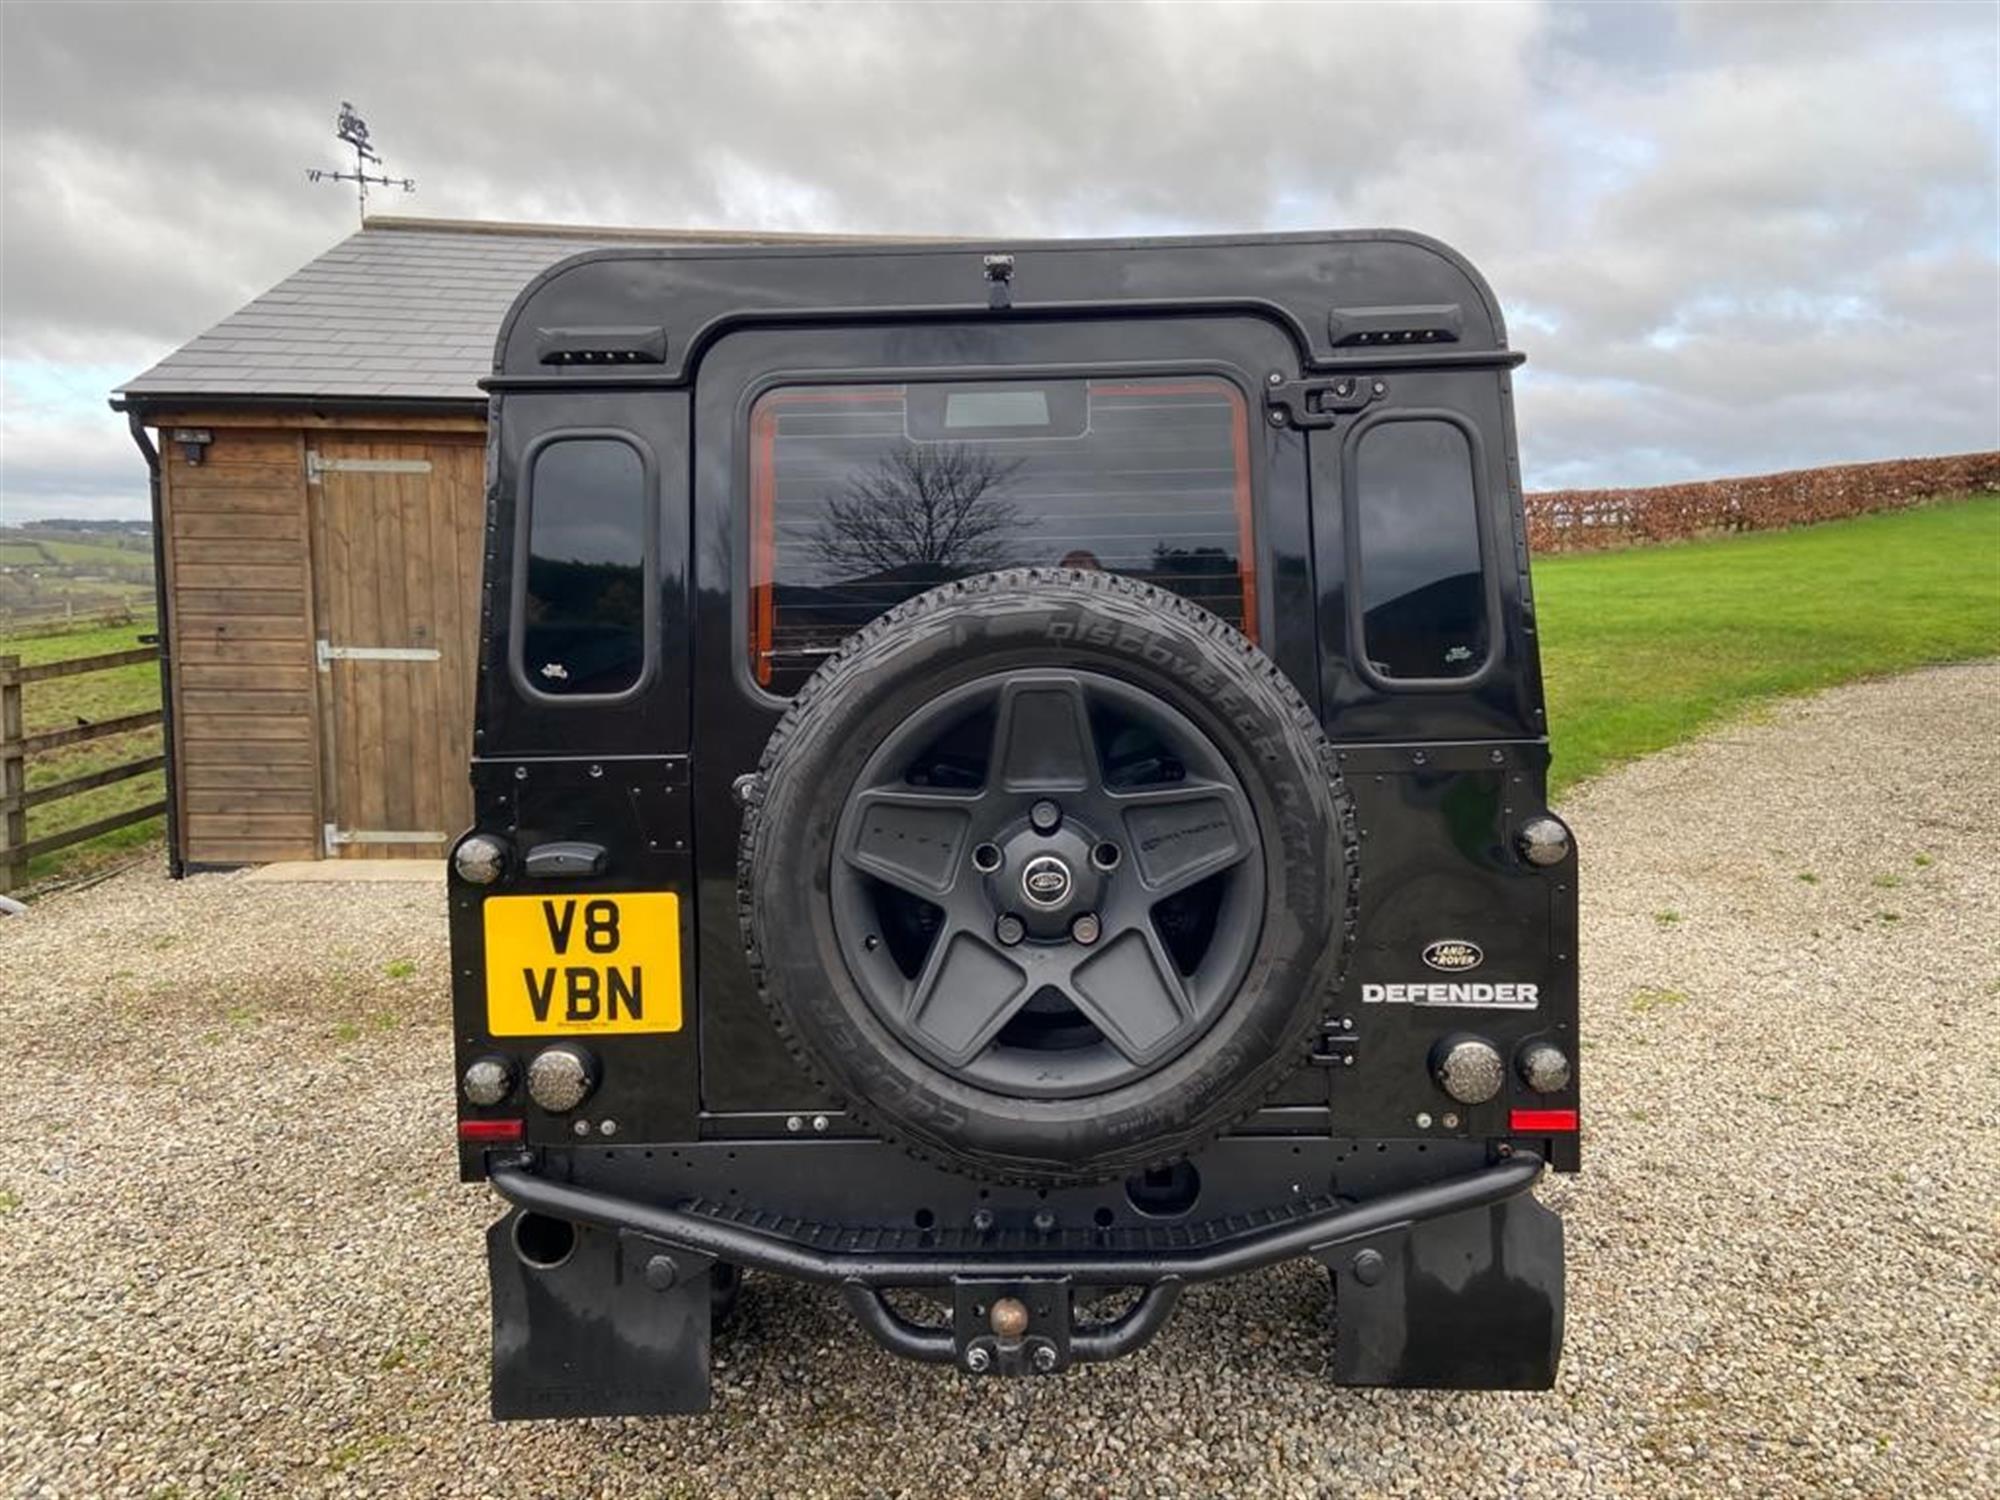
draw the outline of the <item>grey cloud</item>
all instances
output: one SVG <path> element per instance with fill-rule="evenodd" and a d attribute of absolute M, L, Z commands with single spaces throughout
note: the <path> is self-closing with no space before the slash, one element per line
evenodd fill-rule
<path fill-rule="evenodd" d="M 1724 50 L 1735 56 L 1789 59 L 1866 47 L 1883 38 L 1904 39 L 1914 35 L 1964 35 L 1976 46 L 1982 36 L 1991 37 L 1992 19 L 1988 7 L 1965 0 L 1897 0 L 1893 3 L 1874 3 L 1870 0 L 1792 0 L 1788 3 L 1743 4 L 1738 0 L 1694 0 L 1671 8 L 1678 33 L 1697 48 Z"/>
<path fill-rule="evenodd" d="M 1802 462 L 2000 445 L 1994 406 L 1994 11 L 1982 6 L 671 6 L 88 6 L 16 4 L 4 8 L 4 330 L 8 360 L 102 360 L 111 348 L 165 353 L 339 238 L 353 223 L 347 191 L 305 183 L 302 168 L 341 160 L 329 129 L 337 100 L 354 98 L 396 172 L 419 178 L 417 197 L 380 200 L 384 209 L 442 216 L 1022 235 L 1399 224 L 1439 234 L 1474 256 L 1512 307 L 1533 363 L 1522 384 L 1522 436 L 1530 481 L 1641 482 Z M 4 465 L 10 495 L 41 483 L 16 446 Z M 126 438 L 109 416 L 98 425 L 104 468 Z"/>
<path fill-rule="evenodd" d="M 147 497 L 144 465 L 127 437 L 122 419 L 100 421 L 85 417 L 43 414 L 29 420 L 18 420 L 10 413 L 0 432 L 0 525 L 48 517 L 134 518 L 146 515 Z"/>

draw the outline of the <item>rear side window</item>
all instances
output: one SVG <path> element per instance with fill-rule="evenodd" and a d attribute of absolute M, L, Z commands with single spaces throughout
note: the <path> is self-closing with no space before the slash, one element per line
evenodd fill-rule
<path fill-rule="evenodd" d="M 1483 669 L 1490 651 L 1491 629 L 1481 552 L 1471 449 L 1464 433 L 1454 423 L 1430 418 L 1379 422 L 1360 437 L 1353 473 L 1358 530 L 1362 649 L 1375 674 L 1386 679 L 1431 680 L 1469 677 Z"/>
<path fill-rule="evenodd" d="M 758 398 L 750 418 L 750 661 L 755 678 L 776 693 L 790 693 L 853 631 L 903 600 L 955 578 L 1019 564 L 1064 565 L 1139 577 L 1194 600 L 1254 637 L 1256 608 L 1247 409 L 1238 388 L 1216 377 L 1135 380 L 943 383 L 777 388 Z"/>
<path fill-rule="evenodd" d="M 644 466 L 637 449 L 622 440 L 591 437 L 551 441 L 536 450 L 529 478 L 525 580 L 520 609 L 519 664 L 529 686 L 549 696 L 616 695 L 637 686 L 646 665 L 645 598 L 647 497 Z"/>

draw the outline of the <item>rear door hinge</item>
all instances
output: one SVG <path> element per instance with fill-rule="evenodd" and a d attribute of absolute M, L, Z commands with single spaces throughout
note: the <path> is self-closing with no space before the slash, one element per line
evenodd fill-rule
<path fill-rule="evenodd" d="M 1358 1053 L 1358 1045 L 1351 1018 L 1329 1018 L 1322 1022 L 1321 1034 L 1316 1038 L 1309 1055 L 1309 1061 L 1314 1067 L 1353 1067 Z"/>
<path fill-rule="evenodd" d="M 1333 426 L 1340 416 L 1356 413 L 1387 396 L 1390 386 L 1385 378 L 1356 374 L 1307 378 L 1291 381 L 1277 379 L 1266 383 L 1266 399 L 1272 425 L 1313 429 Z"/>

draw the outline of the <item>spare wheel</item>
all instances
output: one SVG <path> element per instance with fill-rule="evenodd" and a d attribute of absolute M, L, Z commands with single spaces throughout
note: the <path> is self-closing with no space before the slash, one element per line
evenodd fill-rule
<path fill-rule="evenodd" d="M 960 580 L 909 601 L 861 630 L 805 684 L 770 740 L 749 797 L 738 871 L 743 932 L 761 992 L 794 1052 L 862 1121 L 935 1161 L 992 1179 L 1046 1183 L 1097 1180 L 1182 1158 L 1249 1113 L 1303 1060 L 1336 992 L 1351 935 L 1355 869 L 1352 813 L 1317 721 L 1270 659 L 1216 616 L 1171 593 L 1109 573 L 1026 568 Z"/>

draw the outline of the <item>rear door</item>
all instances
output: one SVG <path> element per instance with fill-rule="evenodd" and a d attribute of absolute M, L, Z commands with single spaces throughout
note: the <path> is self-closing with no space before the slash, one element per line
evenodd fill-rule
<path fill-rule="evenodd" d="M 696 1126 L 696 1073 L 691 1001 L 698 967 L 689 803 L 687 558 L 688 506 L 687 397 L 677 391 L 510 395 L 495 418 L 477 717 L 471 761 L 477 829 L 503 839 L 511 852 L 504 881 L 484 888 L 454 881 L 452 922 L 460 1068 L 488 1049 L 522 1062 L 554 1042 L 585 1045 L 601 1072 L 584 1117 L 527 1111 L 530 1143 L 573 1143 L 580 1118 L 602 1139 L 685 1140 Z"/>
<path fill-rule="evenodd" d="M 736 1131 L 782 1130 L 796 1111 L 825 1105 L 783 1050 L 744 965 L 733 900 L 738 813 L 730 783 L 754 765 L 792 693 L 851 632 L 902 600 L 953 578 L 1024 563 L 1096 568 L 1137 576 L 1195 599 L 1244 630 L 1278 660 L 1309 703 L 1317 698 L 1318 671 L 1307 565 L 1309 500 L 1303 442 L 1264 417 L 1263 390 L 1299 376 L 1295 346 L 1276 326 L 1249 316 L 742 331 L 722 338 L 701 362 L 695 392 L 695 810 L 702 907 L 701 1035 L 703 1104 Z"/>

